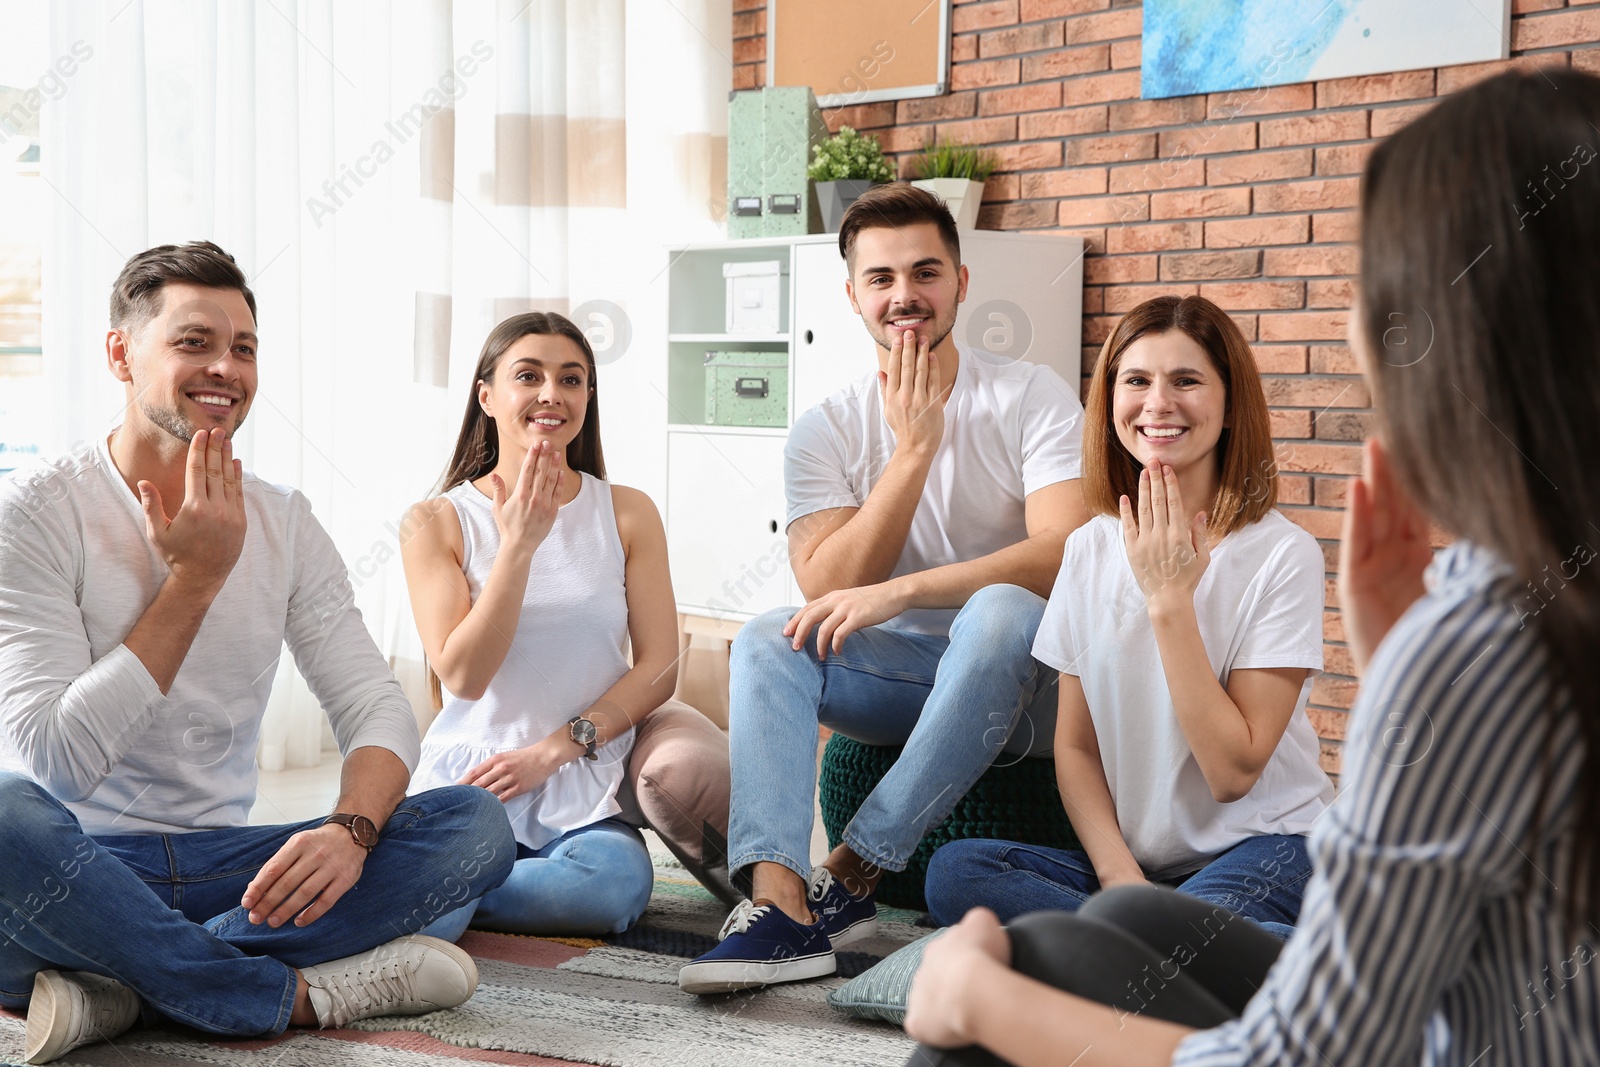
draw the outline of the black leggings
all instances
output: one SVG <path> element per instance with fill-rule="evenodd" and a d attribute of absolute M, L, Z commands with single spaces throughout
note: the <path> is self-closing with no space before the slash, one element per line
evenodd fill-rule
<path fill-rule="evenodd" d="M 1051 986 L 1132 1014 L 1140 1014 L 1197 1028 L 1209 1028 L 1239 1016 L 1281 951 L 1282 942 L 1259 926 L 1220 907 L 1159 885 L 1114 888 L 1095 895 L 1078 912 L 1038 912 L 1020 917 L 1008 927 L 1014 970 Z M 995 1067 L 1006 1062 L 978 1046 L 940 1051 L 919 1045 L 906 1067 Z"/>

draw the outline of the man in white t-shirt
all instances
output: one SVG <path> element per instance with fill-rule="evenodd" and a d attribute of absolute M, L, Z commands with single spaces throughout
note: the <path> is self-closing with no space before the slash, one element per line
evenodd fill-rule
<path fill-rule="evenodd" d="M 108 367 L 126 385 L 126 416 L 110 436 L 0 482 L 0 877 L 0 1006 L 27 1013 L 26 1060 L 43 1063 L 87 1042 L 115 1037 L 145 1011 L 217 1034 L 261 1037 L 295 1026 L 341 1026 L 354 1019 L 456 1006 L 471 996 L 478 978 L 470 956 L 446 942 L 411 934 L 505 880 L 516 847 L 500 803 L 484 789 L 461 786 L 404 796 L 420 748 L 413 712 L 361 620 L 342 561 L 299 492 L 260 481 L 232 457 L 232 439 L 257 392 L 255 299 L 233 258 L 210 242 L 155 247 L 130 259 L 114 284 L 106 346 Z M 345 758 L 336 812 L 329 817 L 286 826 L 246 826 L 256 787 L 255 755 L 261 719 L 285 641 L 327 715 Z"/>
<path fill-rule="evenodd" d="M 680 970 L 680 987 L 691 993 L 723 992 L 834 973 L 836 948 L 871 934 L 877 921 L 873 895 L 882 872 L 903 870 L 927 830 L 939 822 L 1002 751 L 1033 755 L 1051 750 L 1056 677 L 1033 660 L 1031 647 L 1070 532 L 1088 518 L 1078 481 L 1083 410 L 1074 389 L 1048 367 L 994 357 L 957 344 L 951 334 L 968 284 L 955 225 L 942 200 L 900 182 L 871 190 L 848 209 L 840 228 L 840 249 L 848 268 L 847 295 L 876 344 L 877 372 L 800 416 L 790 431 L 784 456 L 791 565 L 808 604 L 767 613 L 742 628 L 731 656 L 730 729 L 733 788 L 729 868 L 750 879 L 752 896 L 730 915 L 718 946 Z M 809 865 L 819 723 L 870 745 L 904 746 L 903 754 L 861 806 L 823 867 Z"/>

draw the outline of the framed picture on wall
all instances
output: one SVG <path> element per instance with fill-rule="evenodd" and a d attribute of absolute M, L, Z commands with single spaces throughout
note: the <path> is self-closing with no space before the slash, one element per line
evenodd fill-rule
<path fill-rule="evenodd" d="M 1143 7 L 1141 95 L 1148 99 L 1233 90 L 1502 59 L 1509 57 L 1511 0 L 1145 0 Z"/>
<path fill-rule="evenodd" d="M 831 108 L 878 101 L 942 95 L 948 88 L 951 0 L 802 0 L 767 0 L 767 86 L 808 86 L 822 107 Z"/>

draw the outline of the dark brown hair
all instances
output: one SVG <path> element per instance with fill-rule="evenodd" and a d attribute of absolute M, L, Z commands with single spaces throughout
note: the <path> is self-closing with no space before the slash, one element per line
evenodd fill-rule
<path fill-rule="evenodd" d="M 1137 501 L 1141 464 L 1120 442 L 1113 422 L 1112 397 L 1123 354 L 1138 338 L 1178 330 L 1203 348 L 1225 387 L 1225 424 L 1217 445 L 1219 483 L 1215 500 L 1204 503 L 1209 529 L 1229 534 L 1263 518 L 1276 503 L 1277 475 L 1268 409 L 1251 348 L 1237 325 L 1228 314 L 1206 298 L 1165 296 L 1151 299 L 1133 308 L 1120 320 L 1102 347 L 1092 378 L 1086 404 L 1086 430 L 1083 442 L 1083 485 L 1086 502 L 1098 513 L 1117 515 L 1121 496 Z"/>
<path fill-rule="evenodd" d="M 873 186 L 846 209 L 841 221 L 839 233 L 839 250 L 853 274 L 854 244 L 861 229 L 877 227 L 901 227 L 925 223 L 934 223 L 952 258 L 952 266 L 959 267 L 961 261 L 959 237 L 953 216 L 944 201 L 932 193 L 904 181 Z"/>
<path fill-rule="evenodd" d="M 1567 70 L 1505 73 L 1447 99 L 1374 150 L 1363 178 L 1359 321 L 1381 434 L 1400 486 L 1445 531 L 1494 551 L 1524 581 L 1534 581 L 1595 541 L 1600 514 L 1600 482 L 1593 465 L 1600 448 L 1600 161 L 1594 159 L 1600 113 L 1600 79 Z M 1555 729 L 1565 715 L 1575 717 L 1584 746 L 1584 768 L 1576 783 L 1576 885 L 1564 887 L 1571 919 L 1600 914 L 1600 646 L 1600 567 L 1580 567 L 1539 611 L 1527 617 L 1548 650 L 1552 664 L 1536 829 L 1549 808 Z"/>
<path fill-rule="evenodd" d="M 439 484 L 438 492 L 446 492 L 458 485 L 485 476 L 493 470 L 499 459 L 498 431 L 494 419 L 484 412 L 478 398 L 479 383 L 490 383 L 506 350 L 522 337 L 532 335 L 566 337 L 584 353 L 590 390 L 583 424 L 575 441 L 568 447 L 567 462 L 574 469 L 603 480 L 606 476 L 600 438 L 596 366 L 592 348 L 585 334 L 567 318 L 554 312 L 530 312 L 510 317 L 493 328 L 485 342 L 477 364 L 454 454 Z"/>
<path fill-rule="evenodd" d="M 179 245 L 166 244 L 148 249 L 129 259 L 115 281 L 110 300 L 109 326 L 116 329 L 136 329 L 148 322 L 162 309 L 162 289 L 171 282 L 187 283 L 214 288 L 238 290 L 243 296 L 254 319 L 257 313 L 256 299 L 243 273 L 232 256 L 211 241 L 198 241 Z"/>

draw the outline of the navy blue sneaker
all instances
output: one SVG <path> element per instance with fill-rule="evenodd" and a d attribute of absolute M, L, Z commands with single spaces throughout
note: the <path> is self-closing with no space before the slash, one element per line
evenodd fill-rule
<path fill-rule="evenodd" d="M 849 893 L 824 865 L 813 869 L 809 882 L 807 900 L 835 950 L 871 936 L 877 931 L 877 909 L 872 897 L 858 898 Z"/>
<path fill-rule="evenodd" d="M 795 921 L 771 903 L 744 900 L 733 910 L 720 933 L 717 947 L 680 968 L 679 983 L 682 991 L 693 994 L 715 994 L 831 975 L 837 970 L 836 959 L 820 921 L 807 926 Z"/>

